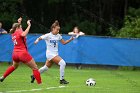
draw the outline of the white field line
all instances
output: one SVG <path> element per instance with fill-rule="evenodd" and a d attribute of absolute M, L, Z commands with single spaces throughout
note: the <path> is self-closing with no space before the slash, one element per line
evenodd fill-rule
<path fill-rule="evenodd" d="M 57 86 L 59 87 L 54 87 L 42 88 L 34 89 L 26 90 L 22 90 L 10 91 L 0 92 L 1 93 L 15 93 L 28 92 L 32 92 L 36 91 L 47 90 L 52 89 L 63 88 L 67 86 Z"/>
<path fill-rule="evenodd" d="M 28 92 L 32 92 L 44 90 L 56 89 L 68 87 L 70 86 L 57 86 L 59 87 L 54 87 L 42 88 L 34 89 L 24 90 L 10 91 L 0 92 L 1 93 L 19 93 Z M 99 91 L 101 92 L 105 92 L 111 89 L 109 88 L 101 87 L 97 87 L 89 86 L 89 88 L 93 88 L 101 90 Z M 81 88 L 83 86 L 73 86 L 70 88 Z M 133 89 L 133 92 L 138 93 L 140 92 L 137 90 L 134 91 Z M 129 90 L 129 89 L 128 88 L 128 90 Z"/>
<path fill-rule="evenodd" d="M 35 92 L 35 91 L 50 90 L 50 89 L 59 89 L 60 88 L 70 87 L 70 86 L 58 86 L 59 87 L 37 88 L 37 89 L 29 89 L 29 90 L 15 90 L 15 91 L 4 91 L 4 92 L 0 92 L 0 93 L 22 93 L 22 92 Z M 104 87 L 97 87 L 98 86 L 94 87 L 94 86 L 89 86 L 89 88 L 95 88 L 95 89 L 100 89 L 100 91 L 110 90 L 110 88 L 104 88 Z M 81 88 L 82 86 L 71 86 L 71 88 Z M 101 90 L 101 89 L 105 89 L 105 90 Z M 88 87 L 88 86 L 87 86 Z"/>

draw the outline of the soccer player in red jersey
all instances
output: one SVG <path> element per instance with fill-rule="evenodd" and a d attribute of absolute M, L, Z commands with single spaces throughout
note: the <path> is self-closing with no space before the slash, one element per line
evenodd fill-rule
<path fill-rule="evenodd" d="M 34 60 L 30 54 L 29 53 L 27 49 L 26 40 L 26 36 L 28 33 L 30 29 L 31 25 L 30 20 L 27 21 L 27 25 L 28 25 L 25 31 L 22 30 L 21 25 L 22 18 L 19 18 L 18 21 L 18 23 L 14 23 L 11 30 L 10 29 L 10 33 L 12 33 L 12 40 L 14 44 L 14 48 L 12 56 L 13 61 L 13 65 L 9 67 L 8 68 L 5 72 L 1 78 L 0 76 L 0 80 L 2 83 L 4 79 L 14 71 L 18 67 L 20 62 L 22 62 L 31 68 L 33 72 L 34 76 L 37 81 L 38 84 L 41 84 L 41 80 L 40 73 L 38 70 L 37 66 Z"/>

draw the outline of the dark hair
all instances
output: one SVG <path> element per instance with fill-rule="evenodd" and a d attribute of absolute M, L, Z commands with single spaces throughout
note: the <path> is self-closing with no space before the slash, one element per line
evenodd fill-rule
<path fill-rule="evenodd" d="M 20 24 L 19 23 L 15 23 L 12 25 L 12 29 L 11 27 L 10 32 L 11 34 L 15 32 L 16 28 L 20 28 Z"/>
<path fill-rule="evenodd" d="M 75 26 L 73 29 L 73 33 L 74 31 L 74 29 L 77 28 L 79 33 L 80 31 L 80 30 L 78 26 Z"/>
<path fill-rule="evenodd" d="M 54 20 L 56 21 L 52 24 L 51 29 L 52 32 L 52 29 L 56 27 L 56 26 L 60 26 L 58 20 Z"/>

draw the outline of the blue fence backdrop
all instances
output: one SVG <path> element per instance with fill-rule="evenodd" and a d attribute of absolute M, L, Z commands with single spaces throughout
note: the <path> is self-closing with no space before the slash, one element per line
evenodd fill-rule
<path fill-rule="evenodd" d="M 91 64 L 111 65 L 128 66 L 140 66 L 140 39 L 136 39 L 114 38 L 103 37 L 87 36 L 82 36 L 77 39 L 73 40 L 73 41 L 66 45 L 59 44 L 59 53 L 62 58 L 68 63 L 72 63 Z M 45 52 L 46 50 L 46 43 L 43 41 L 41 41 L 36 45 L 33 44 L 34 40 L 42 34 L 36 34 L 38 35 L 33 34 L 29 34 L 27 37 L 27 41 L 28 49 L 31 54 L 34 58 L 36 62 L 45 62 L 46 60 Z M 12 61 L 11 56 L 12 56 L 13 44 L 11 40 L 11 36 L 8 34 L 6 35 L 0 35 L 0 61 L 5 62 L 7 62 Z M 66 35 L 62 35 L 65 40 L 70 38 L 70 36 Z"/>

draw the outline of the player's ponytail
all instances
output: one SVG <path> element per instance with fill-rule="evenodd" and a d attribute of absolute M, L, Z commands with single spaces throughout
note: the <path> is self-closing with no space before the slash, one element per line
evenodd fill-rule
<path fill-rule="evenodd" d="M 60 26 L 58 20 L 54 20 L 56 21 L 52 24 L 51 29 L 52 32 L 53 28 L 57 27 L 55 26 Z"/>
<path fill-rule="evenodd" d="M 15 23 L 12 25 L 12 29 L 11 27 L 10 32 L 11 34 L 15 32 L 17 27 L 18 29 L 20 26 L 20 24 L 19 23 Z"/>

